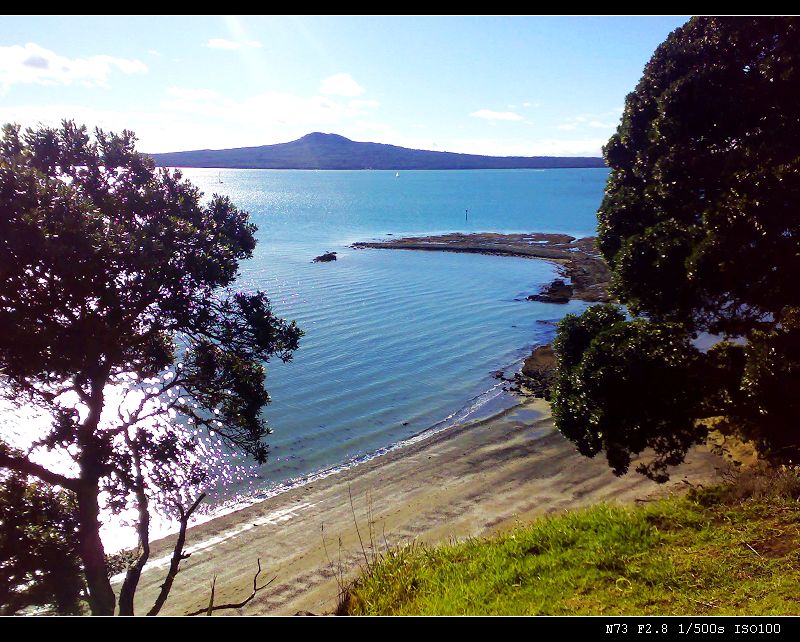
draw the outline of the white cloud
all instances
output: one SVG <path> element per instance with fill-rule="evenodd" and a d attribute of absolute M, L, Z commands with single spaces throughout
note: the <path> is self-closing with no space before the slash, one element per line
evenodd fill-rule
<path fill-rule="evenodd" d="M 525 119 L 520 115 L 514 112 L 507 111 L 503 112 L 495 111 L 487 109 L 482 109 L 471 113 L 470 116 L 476 117 L 490 121 L 520 121 Z"/>
<path fill-rule="evenodd" d="M 175 125 L 174 115 L 155 112 L 103 110 L 79 105 L 50 103 L 46 105 L 38 104 L 23 104 L 11 106 L 0 106 L 0 123 L 16 123 L 26 127 L 35 127 L 41 125 L 58 127 L 63 119 L 74 120 L 78 124 L 85 124 L 91 131 L 95 126 L 110 131 L 120 132 L 124 129 L 133 130 L 142 141 L 149 139 L 151 145 L 155 142 L 170 141 Z M 148 150 L 143 143 L 136 148 Z"/>
<path fill-rule="evenodd" d="M 570 118 L 566 118 L 562 123 L 556 126 L 557 129 L 565 131 L 572 131 L 588 127 L 595 129 L 613 130 L 617 127 L 619 114 L 616 108 L 601 114 L 582 114 Z"/>
<path fill-rule="evenodd" d="M 376 100 L 351 100 L 348 104 L 351 108 L 356 109 L 374 109 L 380 107 L 380 102 Z"/>
<path fill-rule="evenodd" d="M 259 41 L 253 40 L 239 40 L 235 41 L 221 38 L 210 38 L 205 46 L 208 48 L 230 50 L 237 50 L 245 48 L 259 48 L 263 45 Z"/>
<path fill-rule="evenodd" d="M 570 140 L 556 139 L 542 139 L 535 142 L 532 147 L 535 155 L 562 156 L 601 156 L 602 146 L 608 142 L 608 138 L 591 138 L 589 139 Z"/>
<path fill-rule="evenodd" d="M 204 90 L 180 90 L 170 93 L 171 100 L 164 101 L 161 106 L 166 111 L 199 115 L 232 123 L 298 125 L 305 123 L 311 128 L 334 125 L 347 119 L 362 116 L 366 110 L 362 108 L 355 108 L 348 103 L 322 96 L 305 97 L 281 92 L 267 92 L 239 101 L 228 99 Z"/>
<path fill-rule="evenodd" d="M 119 58 L 103 55 L 71 59 L 57 54 L 34 43 L 28 43 L 24 45 L 0 46 L 0 85 L 7 87 L 16 84 L 66 85 L 77 84 L 88 87 L 109 87 L 109 76 L 116 71 L 126 74 L 137 74 L 147 72 L 147 66 L 139 60 Z"/>
<path fill-rule="evenodd" d="M 148 49 L 147 52 L 150 55 L 156 57 L 162 57 L 162 53 L 157 50 L 153 49 Z"/>
<path fill-rule="evenodd" d="M 171 87 L 166 90 L 168 96 L 182 100 L 193 101 L 214 100 L 220 96 L 215 90 L 207 89 L 194 89 L 178 87 Z"/>
<path fill-rule="evenodd" d="M 167 91 L 167 97 L 160 105 L 160 111 L 180 123 L 187 142 L 169 147 L 165 141 L 150 142 L 146 150 L 154 152 L 182 149 L 247 146 L 288 141 L 313 131 L 332 131 L 346 136 L 359 135 L 386 128 L 372 117 L 373 110 L 380 105 L 376 100 L 352 100 L 320 95 L 308 97 L 279 92 L 268 92 L 249 97 L 243 100 L 234 100 L 207 89 L 192 89 L 173 87 Z M 177 128 L 172 133 L 177 136 Z"/>
<path fill-rule="evenodd" d="M 354 80 L 352 76 L 348 73 L 337 73 L 321 81 L 320 93 L 330 95 L 349 97 L 354 97 L 363 94 L 366 90 Z"/>
<path fill-rule="evenodd" d="M 359 120 L 354 122 L 354 128 L 356 131 L 371 132 L 379 132 L 382 134 L 393 133 L 394 131 L 391 125 L 380 121 L 364 120 Z"/>

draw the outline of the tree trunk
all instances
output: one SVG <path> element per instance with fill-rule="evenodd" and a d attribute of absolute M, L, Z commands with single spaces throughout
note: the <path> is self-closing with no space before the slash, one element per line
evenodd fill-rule
<path fill-rule="evenodd" d="M 93 483 L 84 483 L 77 495 L 78 502 L 80 550 L 89 594 L 89 599 L 92 615 L 114 615 L 116 599 L 108 575 L 104 549 L 100 534 L 99 507 L 98 501 L 99 487 L 97 481 Z"/>
<path fill-rule="evenodd" d="M 80 485 L 77 492 L 80 549 L 89 595 L 89 603 L 93 615 L 114 616 L 116 597 L 112 589 L 107 567 L 104 548 L 100 534 L 99 482 L 102 469 L 96 434 L 104 404 L 104 385 L 109 373 L 107 368 L 91 378 L 91 393 L 85 401 L 89 409 L 89 414 L 78 430 L 78 444 L 81 450 L 80 461 Z"/>
<path fill-rule="evenodd" d="M 136 481 L 135 492 L 139 517 L 138 525 L 139 543 L 139 556 L 135 564 L 129 567 L 119 595 L 119 615 L 124 616 L 134 616 L 134 599 L 139 580 L 150 555 L 149 532 L 150 519 L 149 512 L 149 503 L 145 491 L 141 460 L 138 442 L 134 443 L 126 433 L 126 441 L 133 455 L 136 471 Z"/>

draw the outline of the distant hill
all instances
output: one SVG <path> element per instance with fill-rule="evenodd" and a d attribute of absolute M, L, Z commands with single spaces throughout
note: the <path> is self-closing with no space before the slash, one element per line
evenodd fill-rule
<path fill-rule="evenodd" d="M 158 166 L 220 168 L 301 169 L 387 169 L 392 170 L 439 169 L 597 168 L 606 166 L 601 157 L 497 157 L 410 149 L 391 145 L 368 142 L 356 142 L 339 135 L 315 132 L 291 142 L 279 144 L 218 150 L 203 150 L 150 154 Z"/>

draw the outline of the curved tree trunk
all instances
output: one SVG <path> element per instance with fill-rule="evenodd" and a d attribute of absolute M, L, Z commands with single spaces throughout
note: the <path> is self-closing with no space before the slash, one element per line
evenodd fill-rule
<path fill-rule="evenodd" d="M 100 535 L 99 506 L 98 501 L 99 487 L 97 481 L 83 484 L 77 495 L 78 503 L 80 551 L 89 593 L 89 601 L 91 609 L 93 615 L 114 615 L 116 600 L 108 574 L 103 544 Z"/>
<path fill-rule="evenodd" d="M 145 490 L 141 459 L 137 444 L 135 444 L 126 433 L 126 441 L 133 455 L 136 471 L 136 480 L 135 493 L 139 516 L 138 526 L 139 542 L 139 556 L 135 564 L 129 566 L 119 596 L 119 615 L 124 616 L 134 616 L 134 599 L 139 580 L 150 555 L 149 530 L 150 521 L 149 510 L 149 504 Z"/>
<path fill-rule="evenodd" d="M 81 451 L 79 460 L 80 470 L 80 480 L 77 492 L 80 552 L 84 567 L 84 572 L 89 594 L 89 603 L 93 615 L 114 616 L 116 597 L 111 586 L 103 543 L 100 534 L 99 481 L 101 476 L 102 458 L 99 452 L 96 434 L 104 404 L 104 388 L 108 375 L 108 367 L 94 374 L 90 381 L 90 394 L 79 393 L 89 409 L 88 416 L 79 429 L 77 439 Z"/>

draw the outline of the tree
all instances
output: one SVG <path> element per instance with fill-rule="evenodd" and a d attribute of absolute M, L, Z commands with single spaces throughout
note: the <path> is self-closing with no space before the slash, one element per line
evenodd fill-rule
<path fill-rule="evenodd" d="M 614 447 L 627 455 L 640 453 L 645 444 L 677 463 L 704 430 L 696 420 L 693 437 L 687 419 L 722 414 L 746 437 L 757 439 L 763 453 L 784 459 L 800 456 L 800 435 L 786 401 L 800 393 L 797 317 L 800 306 L 800 244 L 800 104 L 796 97 L 800 79 L 800 20 L 793 18 L 693 18 L 658 47 L 635 90 L 627 97 L 621 123 L 603 150 L 611 171 L 599 213 L 599 247 L 613 272 L 613 292 L 638 319 L 626 322 L 636 328 L 634 346 L 653 358 L 671 342 L 683 352 L 694 373 L 704 372 L 703 403 L 694 401 L 698 378 L 687 374 L 683 388 L 688 416 L 674 421 L 674 443 L 664 447 L 655 439 L 663 430 L 629 415 Z M 610 365 L 621 354 L 630 353 L 632 336 L 622 330 L 594 337 L 607 343 L 602 355 L 599 344 L 584 353 L 587 360 L 571 376 L 580 378 L 577 388 L 585 386 L 583 402 L 603 414 L 605 400 L 587 393 L 593 385 L 610 389 L 627 381 L 623 370 Z M 718 334 L 723 343 L 712 351 L 701 352 L 688 342 L 702 332 Z M 663 396 L 659 371 L 646 370 L 652 394 Z M 636 343 L 645 336 L 661 334 L 669 326 L 664 345 Z M 554 404 L 568 404 L 573 394 L 563 387 Z M 562 326 L 562 350 L 572 345 L 568 326 Z M 645 408 L 630 408 L 630 413 L 645 413 Z M 676 379 L 671 393 L 681 393 Z"/>
<path fill-rule="evenodd" d="M 60 128 L 21 129 L 5 125 L 0 145 L 0 392 L 15 404 L 35 404 L 53 419 L 40 435 L 25 434 L 25 444 L 15 443 L 8 433 L 0 441 L 0 466 L 67 492 L 75 503 L 79 548 L 92 614 L 114 614 L 116 599 L 109 580 L 100 529 L 100 512 L 135 508 L 140 556 L 129 568 L 119 599 L 120 614 L 133 614 L 133 595 L 149 552 L 150 510 L 180 513 L 183 531 L 201 490 L 225 475 L 224 454 L 242 451 L 263 464 L 268 452 L 264 440 L 269 431 L 261 410 L 271 401 L 264 387 L 266 362 L 273 356 L 289 361 L 302 333 L 295 325 L 275 317 L 264 292 L 232 292 L 240 260 L 253 256 L 255 225 L 227 197 L 215 196 L 203 204 L 200 192 L 177 171 L 155 170 L 152 160 L 136 151 L 134 133 L 111 134 L 98 129 L 92 139 L 85 128 L 65 121 Z"/>
<path fill-rule="evenodd" d="M 78 551 L 76 514 L 73 497 L 65 491 L 56 491 L 39 482 L 31 482 L 19 473 L 12 473 L 3 477 L 0 487 L 0 596 L 1 614 L 13 614 L 22 608 L 33 605 L 53 604 L 59 614 L 80 614 L 80 601 L 84 588 Z"/>
<path fill-rule="evenodd" d="M 553 416 L 561 432 L 575 443 L 582 454 L 591 457 L 603 451 L 615 473 L 621 475 L 628 471 L 633 454 L 651 448 L 657 456 L 637 467 L 638 471 L 658 481 L 665 481 L 667 467 L 681 462 L 687 448 L 705 437 L 705 432 L 695 424 L 695 419 L 703 414 L 707 373 L 700 363 L 701 355 L 691 344 L 682 326 L 670 323 L 656 323 L 638 319 L 628 322 L 615 305 L 592 306 L 583 315 L 569 315 L 561 322 L 554 348 L 560 357 L 554 392 Z"/>

